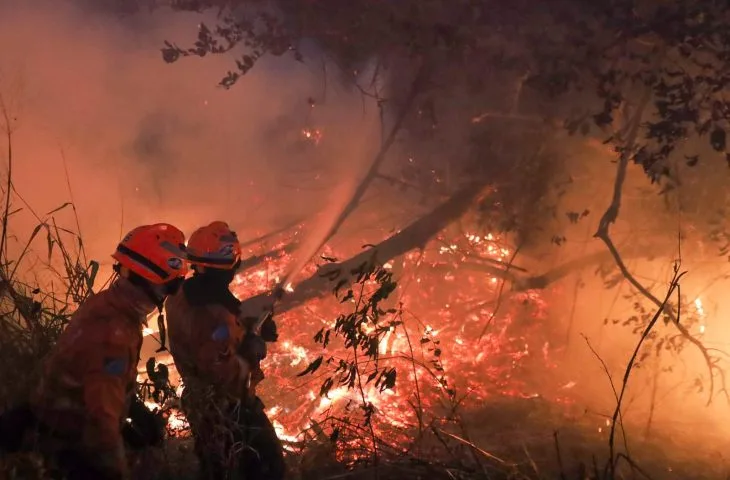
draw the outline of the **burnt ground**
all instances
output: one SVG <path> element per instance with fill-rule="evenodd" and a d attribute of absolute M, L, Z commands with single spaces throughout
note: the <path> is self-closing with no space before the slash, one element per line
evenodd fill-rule
<path fill-rule="evenodd" d="M 480 450 L 455 441 L 444 442 L 426 441 L 412 455 L 382 459 L 377 478 L 371 466 L 361 466 L 349 471 L 335 461 L 327 445 L 310 445 L 301 453 L 289 455 L 290 478 L 298 480 L 320 479 L 391 480 L 407 478 L 435 480 L 446 479 L 545 479 L 578 480 L 596 478 L 595 471 L 602 475 L 608 450 L 608 430 L 599 431 L 594 417 L 589 421 L 579 419 L 579 414 L 566 414 L 563 408 L 539 399 L 518 399 L 510 398 L 497 401 L 467 415 L 471 442 Z M 637 466 L 632 473 L 627 467 L 616 478 L 648 478 L 660 480 L 729 479 L 730 461 L 722 453 L 722 444 L 715 442 L 712 447 L 699 448 L 681 436 L 657 433 L 647 439 L 628 437 L 630 456 Z M 164 450 L 149 454 L 146 463 L 142 462 L 135 479 L 194 479 L 197 466 L 190 439 L 170 439 Z M 617 431 L 617 450 L 623 442 Z"/>
<path fill-rule="evenodd" d="M 438 442 L 433 439 L 426 440 L 410 454 L 381 458 L 376 477 L 373 465 L 362 465 L 349 470 L 335 461 L 330 445 L 310 443 L 303 452 L 288 455 L 291 480 L 341 479 L 366 480 L 426 479 L 430 480 L 479 479 L 486 480 L 533 479 L 583 480 L 601 478 L 607 455 L 607 431 L 599 432 L 595 421 L 582 421 L 575 415 L 566 414 L 564 408 L 539 399 L 518 399 L 510 398 L 493 402 L 477 411 L 466 414 L 472 446 L 456 441 Z M 725 480 L 730 478 L 730 463 L 723 451 L 723 445 L 708 438 L 708 446 L 693 444 L 680 435 L 657 434 L 647 439 L 629 438 L 630 456 L 638 467 L 632 471 L 626 466 L 613 478 L 671 480 Z M 141 480 L 196 480 L 197 466 L 191 439 L 169 438 L 163 448 L 149 450 L 137 457 L 133 478 Z M 0 479 L 40 479 L 31 459 L 5 459 L 0 466 Z M 621 437 L 617 435 L 617 444 L 622 443 Z M 458 425 L 453 425 L 453 431 L 459 431 Z"/>

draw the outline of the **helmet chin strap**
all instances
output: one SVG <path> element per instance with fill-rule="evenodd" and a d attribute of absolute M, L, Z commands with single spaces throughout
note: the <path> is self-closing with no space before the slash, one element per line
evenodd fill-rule
<path fill-rule="evenodd" d="M 141 277 L 129 271 L 128 275 L 124 275 L 129 281 L 140 288 L 154 304 L 158 311 L 157 321 L 159 333 L 159 338 L 160 348 L 156 349 L 156 353 L 167 351 L 166 342 L 166 332 L 165 317 L 163 312 L 164 300 L 167 295 L 175 293 L 174 290 L 178 289 L 182 281 L 174 281 L 160 287 L 156 287 Z M 118 264 L 114 266 L 115 272 L 121 276 L 121 269 Z"/>
<path fill-rule="evenodd" d="M 157 319 L 160 341 L 160 348 L 156 350 L 156 354 L 168 350 L 166 346 L 166 332 L 165 319 L 164 314 L 162 310 L 162 306 L 158 304 L 158 314 Z"/>
<path fill-rule="evenodd" d="M 157 308 L 158 312 L 157 321 L 159 333 L 159 339 L 160 347 L 155 351 L 158 353 L 168 350 L 166 346 L 166 332 L 165 319 L 163 311 L 164 295 L 160 295 L 156 288 L 146 281 L 140 281 L 140 286 L 145 293 Z"/>

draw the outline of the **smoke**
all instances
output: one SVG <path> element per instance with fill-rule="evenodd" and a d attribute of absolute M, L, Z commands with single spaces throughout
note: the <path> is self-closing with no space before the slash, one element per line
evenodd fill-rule
<path fill-rule="evenodd" d="M 73 199 L 89 256 L 108 266 L 109 254 L 123 233 L 141 223 L 167 221 L 188 232 L 217 218 L 230 222 L 243 238 L 263 233 L 295 218 L 321 211 L 329 203 L 332 186 L 346 181 L 379 144 L 375 109 L 363 109 L 362 94 L 339 85 L 337 71 L 328 82 L 316 52 L 300 64 L 289 58 L 265 58 L 230 91 L 216 85 L 232 64 L 232 56 L 184 59 L 174 64 L 164 64 L 159 49 L 165 39 L 184 43 L 194 38 L 198 22 L 214 20 L 198 14 L 181 14 L 163 10 L 122 18 L 63 2 L 11 0 L 0 5 L 0 91 L 17 123 L 12 140 L 14 153 L 13 179 L 16 190 L 39 217 Z M 12 228 L 20 246 L 37 221 L 27 208 L 13 217 Z M 318 129 L 327 139 L 327 148 L 316 147 L 301 134 L 307 128 Z M 76 226 L 69 209 L 54 215 L 67 228 Z M 13 207 L 23 206 L 17 198 Z M 314 108 L 307 99 L 316 99 Z"/>
<path fill-rule="evenodd" d="M 606 256 L 576 267 L 550 290 L 549 300 L 555 323 L 555 338 L 550 342 L 560 346 L 560 368 L 556 377 L 536 381 L 571 393 L 585 409 L 582 420 L 595 423 L 597 433 L 605 434 L 607 427 L 604 416 L 613 412 L 627 365 L 642 332 L 642 325 L 655 314 L 657 307 L 636 292 L 615 267 L 615 259 L 609 255 L 605 245 L 593 237 L 600 217 L 610 202 L 615 172 L 615 154 L 571 146 L 567 147 L 576 157 L 571 163 L 571 172 L 578 181 L 561 200 L 560 212 L 591 212 L 575 224 L 567 221 L 560 233 L 568 240 L 541 261 L 543 271 L 602 253 Z M 640 166 L 631 166 L 623 189 L 622 208 L 611 235 L 630 273 L 659 300 L 664 300 L 676 260 L 681 259 L 680 269 L 688 274 L 681 279 L 681 289 L 669 300 L 674 307 L 681 303 L 684 311 L 678 321 L 696 338 L 717 354 L 721 368 L 728 368 L 723 352 L 730 348 L 724 298 L 727 287 L 727 267 L 722 256 L 719 262 L 710 228 L 704 223 L 713 208 L 695 211 L 690 206 L 709 191 L 723 192 L 715 183 L 726 182 L 723 165 L 713 164 L 710 156 L 706 164 L 678 174 L 683 181 L 672 195 L 656 195 L 661 187 L 651 186 Z M 725 440 L 730 433 L 726 426 L 728 411 L 720 373 L 715 371 L 713 403 L 707 406 L 710 383 L 708 367 L 698 348 L 688 342 L 682 349 L 676 349 L 682 338 L 677 326 L 661 316 L 628 381 L 621 415 L 630 430 L 629 437 L 641 438 L 659 432 L 695 439 L 705 445 L 718 438 Z"/>
<path fill-rule="evenodd" d="M 305 234 L 305 238 L 295 256 L 295 260 L 289 268 L 283 283 L 282 287 L 287 287 L 289 283 L 295 281 L 296 277 L 332 234 L 335 227 L 355 194 L 359 184 L 365 180 L 369 163 L 368 159 L 372 163 L 372 158 L 361 155 L 349 159 L 347 167 L 340 172 L 338 181 L 330 196 L 328 204 L 321 213 L 309 232 Z M 376 132 L 380 123 L 379 109 L 375 98 L 369 97 L 362 105 L 366 108 L 363 120 L 364 130 L 370 132 Z M 376 76 L 377 66 L 375 62 L 370 62 L 369 66 L 357 76 L 361 79 L 372 79 L 376 91 L 383 92 L 382 78 Z M 371 145 L 361 144 L 356 146 L 355 152 L 362 152 L 375 153 Z M 346 152 L 341 152 L 344 159 L 349 157 Z M 367 138 L 361 137 L 361 141 Z"/>

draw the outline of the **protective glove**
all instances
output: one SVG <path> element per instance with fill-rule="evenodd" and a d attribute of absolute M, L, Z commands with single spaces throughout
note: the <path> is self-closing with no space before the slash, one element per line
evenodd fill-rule
<path fill-rule="evenodd" d="M 267 355 L 267 347 L 265 341 L 259 336 L 252 333 L 249 333 L 245 335 L 239 347 L 238 354 L 253 366 L 257 366 Z"/>
<path fill-rule="evenodd" d="M 154 413 L 147 408 L 139 397 L 134 395 L 128 409 L 128 417 L 132 422 L 124 422 L 122 429 L 122 435 L 128 448 L 136 450 L 141 450 L 147 447 L 159 445 L 164 441 L 165 425 L 165 421 L 159 413 Z"/>
<path fill-rule="evenodd" d="M 271 316 L 268 316 L 261 326 L 260 333 L 262 339 L 267 342 L 276 342 L 278 339 L 277 325 Z"/>

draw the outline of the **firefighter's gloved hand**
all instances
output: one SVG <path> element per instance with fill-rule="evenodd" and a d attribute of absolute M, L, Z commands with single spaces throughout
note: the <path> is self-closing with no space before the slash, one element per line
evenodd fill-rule
<path fill-rule="evenodd" d="M 134 395 L 130 403 L 128 410 L 128 417 L 131 421 L 125 422 L 122 431 L 122 435 L 125 441 L 127 447 L 136 450 L 141 450 L 147 447 L 159 445 L 164 441 L 164 428 L 165 422 L 159 414 L 154 413 L 147 408 L 139 397 Z"/>
<path fill-rule="evenodd" d="M 267 352 L 267 347 L 265 342 L 262 337 L 254 334 L 248 333 L 244 338 L 240 346 L 239 353 L 242 357 L 250 363 L 256 365 L 261 361 L 266 358 Z"/>
<path fill-rule="evenodd" d="M 284 285 L 280 284 L 278 284 L 273 290 L 271 296 L 275 302 L 279 300 L 283 297 L 285 290 Z"/>
<path fill-rule="evenodd" d="M 261 325 L 260 334 L 262 339 L 267 342 L 276 342 L 278 339 L 278 335 L 277 326 L 275 322 L 270 315 Z"/>

